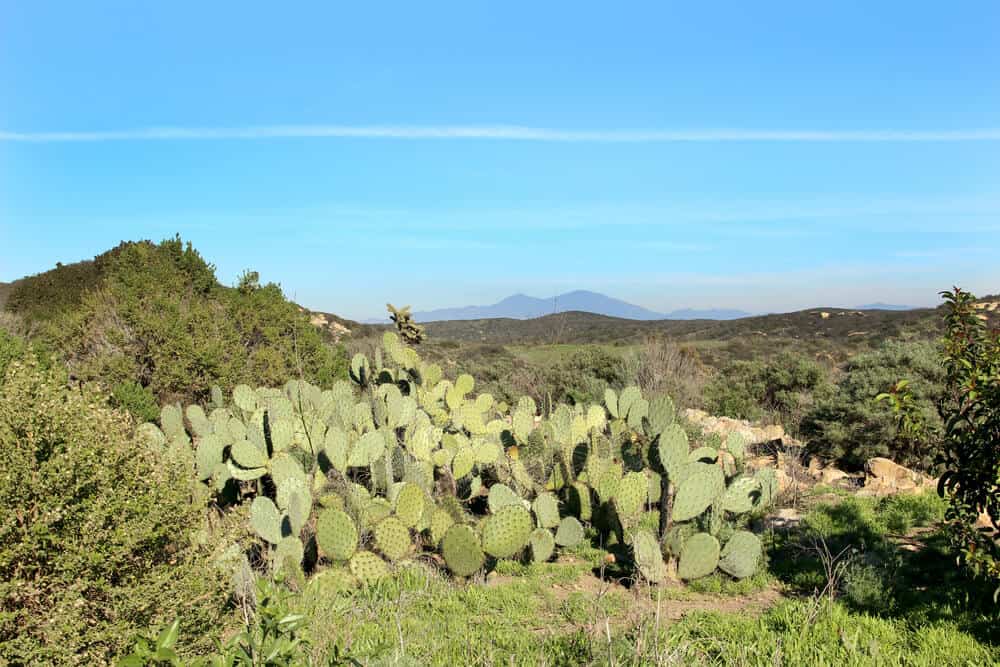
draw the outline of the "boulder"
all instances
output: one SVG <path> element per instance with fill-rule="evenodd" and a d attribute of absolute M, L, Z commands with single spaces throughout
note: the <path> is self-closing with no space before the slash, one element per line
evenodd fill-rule
<path fill-rule="evenodd" d="M 866 476 L 864 485 L 865 495 L 887 495 L 897 493 L 918 493 L 936 487 L 936 480 L 926 475 L 916 472 L 885 458 L 877 457 L 868 460 L 865 467 Z"/>
<path fill-rule="evenodd" d="M 829 467 L 822 470 L 820 477 L 820 481 L 824 484 L 833 485 L 839 481 L 849 477 L 849 475 L 845 472 L 836 468 Z"/>

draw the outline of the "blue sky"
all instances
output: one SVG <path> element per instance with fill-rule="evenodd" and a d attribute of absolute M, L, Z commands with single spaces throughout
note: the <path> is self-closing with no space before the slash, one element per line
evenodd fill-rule
<path fill-rule="evenodd" d="M 124 239 L 182 237 L 193 241 L 228 284 L 250 267 L 307 306 L 359 318 L 381 315 L 385 301 L 412 303 L 418 309 L 492 302 L 516 291 L 543 297 L 574 289 L 593 289 L 658 310 L 714 306 L 766 311 L 884 301 L 927 305 L 954 282 L 980 292 L 1000 292 L 1000 6 L 997 2 L 721 3 L 258 3 L 0 2 L 0 281 L 94 255 Z"/>

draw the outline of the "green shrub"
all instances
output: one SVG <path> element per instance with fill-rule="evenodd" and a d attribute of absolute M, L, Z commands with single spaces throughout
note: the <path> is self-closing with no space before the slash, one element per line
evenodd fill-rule
<path fill-rule="evenodd" d="M 848 563 L 843 574 L 842 592 L 848 603 L 854 608 L 870 612 L 885 613 L 891 611 L 895 601 L 895 591 L 892 584 L 891 569 L 874 559 L 857 558 Z"/>
<path fill-rule="evenodd" d="M 161 452 L 152 452 L 131 434 L 131 419 L 104 406 L 99 395 L 77 388 L 70 389 L 59 375 L 42 370 L 30 358 L 26 364 L 11 363 L 0 393 L 0 664 L 103 663 L 119 651 L 137 630 L 183 610 L 189 629 L 204 635 L 208 627 L 218 622 L 224 597 L 217 572 L 186 546 L 188 532 L 200 524 L 200 511 L 189 503 L 190 471 Z"/>
<path fill-rule="evenodd" d="M 286 300 L 277 284 L 260 284 L 256 273 L 245 273 L 237 288 L 226 288 L 217 283 L 213 268 L 189 245 L 176 238 L 154 244 L 147 241 L 123 244 L 93 261 L 99 279 L 88 282 L 89 288 L 75 296 L 74 308 L 37 311 L 35 316 L 47 315 L 42 335 L 66 361 L 73 375 L 84 381 L 96 380 L 123 395 L 115 399 L 140 399 L 133 389 L 119 389 L 127 383 L 136 383 L 148 389 L 158 401 L 207 399 L 205 388 L 217 384 L 226 390 L 242 382 L 277 384 L 290 377 L 301 377 L 327 387 L 336 379 L 346 377 L 346 353 L 325 340 L 298 306 Z M 26 285 L 55 281 L 62 268 L 30 280 Z"/>
<path fill-rule="evenodd" d="M 792 433 L 796 433 L 802 416 L 811 406 L 816 395 L 823 395 L 828 386 L 827 372 L 820 364 L 804 356 L 788 353 L 784 353 L 768 361 L 736 361 L 724 367 L 705 387 L 705 408 L 713 414 L 751 420 L 760 420 L 769 415 L 778 420 Z"/>
<path fill-rule="evenodd" d="M 808 441 L 810 451 L 828 460 L 834 460 L 847 469 L 860 469 L 870 457 L 886 457 L 906 466 L 933 471 L 935 457 L 939 452 L 939 437 L 943 424 L 936 407 L 944 400 L 944 371 L 933 343 L 889 341 L 876 351 L 860 354 L 848 361 L 837 382 L 835 391 L 825 394 L 802 420 L 801 432 Z M 892 388 L 901 377 L 910 378 L 915 407 L 926 426 L 926 436 L 922 439 L 908 439 L 904 448 L 898 436 L 897 420 L 889 406 L 875 400 L 878 395 Z"/>
<path fill-rule="evenodd" d="M 112 405 L 127 411 L 136 418 L 137 423 L 143 423 L 156 420 L 161 412 L 155 396 L 147 387 L 143 387 L 134 381 L 125 381 L 115 386 L 112 391 Z"/>

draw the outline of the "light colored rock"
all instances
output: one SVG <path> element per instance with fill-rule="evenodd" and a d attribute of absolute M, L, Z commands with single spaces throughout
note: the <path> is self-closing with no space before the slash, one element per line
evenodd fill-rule
<path fill-rule="evenodd" d="M 936 481 L 928 476 L 920 474 L 883 457 L 875 457 L 867 461 L 865 468 L 866 476 L 863 495 L 888 495 L 898 493 L 917 493 L 936 486 Z"/>
<path fill-rule="evenodd" d="M 761 434 L 766 441 L 780 440 L 784 440 L 788 437 L 782 425 L 778 424 L 771 425 L 765 426 L 760 429 Z"/>
<path fill-rule="evenodd" d="M 764 522 L 765 528 L 786 529 L 794 527 L 800 523 L 802 517 L 800 512 L 793 508 L 782 508 L 764 518 Z"/>
<path fill-rule="evenodd" d="M 836 484 L 838 481 L 849 477 L 848 474 L 841 470 L 831 467 L 829 467 L 822 470 L 820 480 L 822 483 L 830 485 Z"/>
<path fill-rule="evenodd" d="M 761 425 L 742 420 L 726 417 L 713 416 L 702 410 L 696 409 L 686 409 L 683 414 L 688 421 L 699 426 L 704 433 L 709 434 L 715 433 L 725 440 L 731 433 L 738 433 L 744 436 L 750 444 L 756 444 L 775 441 L 781 441 L 786 444 L 798 444 L 793 439 L 789 438 L 780 424 L 768 425 Z"/>

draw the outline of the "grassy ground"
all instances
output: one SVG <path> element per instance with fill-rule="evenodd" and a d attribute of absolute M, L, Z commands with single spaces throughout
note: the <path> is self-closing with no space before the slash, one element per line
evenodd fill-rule
<path fill-rule="evenodd" d="M 332 570 L 314 579 L 293 603 L 311 618 L 313 649 L 318 661 L 334 658 L 346 664 L 523 665 L 613 664 L 618 665 L 1000 665 L 1000 617 L 975 589 L 959 578 L 933 525 L 942 512 L 939 500 L 928 497 L 882 501 L 849 498 L 812 508 L 796 529 L 780 534 L 768 533 L 770 570 L 740 583 L 716 575 L 689 586 L 651 587 L 615 579 L 600 567 L 604 553 L 588 546 L 555 563 L 532 567 L 504 561 L 484 580 L 460 584 L 441 576 L 432 562 L 414 563 L 379 585 L 363 591 L 341 589 L 341 575 Z M 824 542 L 835 554 L 845 548 L 834 593 L 823 590 L 830 577 L 816 544 Z"/>
<path fill-rule="evenodd" d="M 575 353 L 588 348 L 596 348 L 613 355 L 621 357 L 628 353 L 636 350 L 639 346 L 634 344 L 628 345 L 597 344 L 593 345 L 570 344 L 555 344 L 551 345 L 510 345 L 505 347 L 516 356 L 530 363 L 543 365 L 548 364 L 555 364 L 565 361 Z"/>

